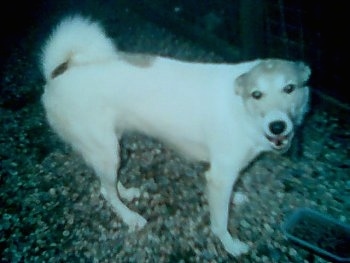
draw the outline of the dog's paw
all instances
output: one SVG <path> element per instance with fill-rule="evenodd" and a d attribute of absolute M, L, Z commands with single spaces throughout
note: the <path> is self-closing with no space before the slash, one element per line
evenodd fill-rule
<path fill-rule="evenodd" d="M 131 200 L 139 198 L 141 194 L 140 195 L 140 190 L 137 188 L 131 187 L 133 188 L 128 188 L 124 190 L 126 191 L 120 192 L 120 194 L 122 198 L 127 200 L 128 201 L 133 201 Z"/>
<path fill-rule="evenodd" d="M 227 230 L 226 232 L 218 236 L 224 247 L 226 251 L 232 255 L 232 256 L 237 257 L 248 252 L 249 250 L 249 246 L 245 243 L 236 238 L 232 238 L 232 237 Z"/>
<path fill-rule="evenodd" d="M 140 195 L 140 190 L 137 188 L 132 187 L 130 188 L 126 188 L 120 183 L 118 183 L 118 191 L 121 197 L 121 198 L 125 199 L 130 202 L 131 201 L 136 198 L 139 198 L 141 194 Z"/>
<path fill-rule="evenodd" d="M 225 246 L 226 251 L 235 257 L 237 257 L 243 254 L 246 254 L 249 250 L 249 246 L 245 243 L 241 241 L 238 239 L 233 239 L 231 245 L 230 243 L 227 247 Z"/>
<path fill-rule="evenodd" d="M 132 212 L 127 218 L 124 218 L 124 222 L 128 225 L 129 229 L 129 233 L 130 232 L 136 231 L 141 229 L 146 225 L 147 221 L 146 219 L 137 213 L 136 212 Z"/>

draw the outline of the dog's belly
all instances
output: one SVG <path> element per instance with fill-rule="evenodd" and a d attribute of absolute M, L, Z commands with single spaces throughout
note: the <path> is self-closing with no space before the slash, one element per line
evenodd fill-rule
<path fill-rule="evenodd" d="M 164 120 L 163 116 L 150 114 L 146 116 L 145 110 L 142 115 L 137 117 L 129 115 L 124 115 L 129 117 L 127 123 L 125 120 L 116 121 L 116 128 L 122 128 L 121 132 L 128 131 L 136 131 L 158 140 L 183 155 L 187 158 L 198 161 L 209 161 L 209 156 L 207 142 L 205 138 L 205 127 L 199 128 L 199 125 L 192 124 L 187 121 L 189 119 L 176 119 L 170 120 L 170 116 Z"/>
<path fill-rule="evenodd" d="M 204 144 L 197 141 L 189 140 L 170 141 L 167 139 L 163 140 L 161 141 L 163 141 L 173 149 L 180 153 L 186 158 L 197 161 L 202 161 L 209 162 L 209 151 L 207 145 Z"/>

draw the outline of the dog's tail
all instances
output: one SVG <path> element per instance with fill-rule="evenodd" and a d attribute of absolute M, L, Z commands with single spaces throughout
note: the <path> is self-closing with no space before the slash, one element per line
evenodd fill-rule
<path fill-rule="evenodd" d="M 94 62 L 101 62 L 110 59 L 116 54 L 116 50 L 112 40 L 107 37 L 102 27 L 97 23 L 93 22 L 86 18 L 85 18 L 78 15 L 66 18 L 58 25 L 44 46 L 41 59 L 42 70 L 46 81 L 64 73 L 70 66 L 77 65 L 88 64 Z"/>

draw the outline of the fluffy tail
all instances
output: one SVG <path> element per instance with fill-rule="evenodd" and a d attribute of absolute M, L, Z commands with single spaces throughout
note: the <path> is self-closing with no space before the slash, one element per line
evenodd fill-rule
<path fill-rule="evenodd" d="M 61 74 L 71 66 L 107 60 L 116 55 L 115 47 L 111 39 L 107 37 L 102 27 L 98 24 L 80 16 L 72 16 L 64 19 L 56 28 L 44 46 L 41 59 L 42 69 L 46 81 L 55 77 Z"/>

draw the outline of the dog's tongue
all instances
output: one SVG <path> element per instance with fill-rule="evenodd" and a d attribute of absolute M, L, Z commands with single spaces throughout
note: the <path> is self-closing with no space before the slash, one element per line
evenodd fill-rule
<path fill-rule="evenodd" d="M 272 142 L 277 146 L 281 146 L 283 143 L 283 138 L 277 137 L 273 139 Z"/>
<path fill-rule="evenodd" d="M 283 140 L 287 137 L 285 136 L 277 136 L 271 137 L 273 136 L 267 136 L 268 140 L 272 142 L 275 145 L 279 147 L 280 146 L 283 144 Z"/>

